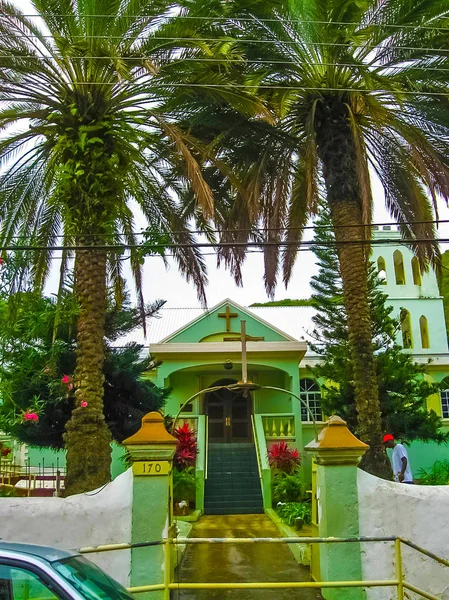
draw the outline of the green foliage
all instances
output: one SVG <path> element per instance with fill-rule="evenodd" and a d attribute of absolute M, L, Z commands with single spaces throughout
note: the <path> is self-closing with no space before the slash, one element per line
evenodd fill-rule
<path fill-rule="evenodd" d="M 251 304 L 251 307 L 258 307 L 281 306 L 313 306 L 313 300 L 309 298 L 307 299 L 287 299 L 262 303 L 255 303 Z"/>
<path fill-rule="evenodd" d="M 432 394 L 439 392 L 439 385 L 425 381 L 426 365 L 416 364 L 409 353 L 404 353 L 394 340 L 400 324 L 391 316 L 392 308 L 388 304 L 387 297 L 379 286 L 375 269 L 372 265 L 369 272 L 369 299 L 373 329 L 373 342 L 383 431 L 391 432 L 397 439 L 446 442 L 449 436 L 441 430 L 442 422 L 435 412 L 427 409 L 426 399 Z M 332 231 L 323 227 L 329 224 L 329 213 L 323 208 L 318 223 L 321 227 L 316 230 L 315 239 L 318 244 L 314 250 L 318 259 L 319 273 L 312 278 L 311 286 L 315 292 L 312 297 L 318 312 L 313 319 L 316 328 L 311 334 L 317 341 L 310 347 L 323 358 L 319 365 L 310 370 L 314 378 L 326 382 L 322 387 L 323 392 L 322 403 L 323 412 L 328 415 L 336 413 L 346 420 L 351 430 L 357 432 L 357 418 L 352 367 L 348 338 L 347 317 L 343 302 L 343 285 L 341 280 L 335 248 L 319 244 L 335 241 Z"/>
<path fill-rule="evenodd" d="M 419 484 L 424 485 L 445 485 L 449 484 L 449 460 L 444 460 L 440 461 L 435 461 L 431 468 L 426 470 L 426 469 L 421 468 L 417 475 L 417 479 L 419 480 Z"/>
<path fill-rule="evenodd" d="M 32 292 L 20 292 L 7 298 L 0 296 L 0 396 L 3 401 L 0 407 L 0 428 L 20 441 L 36 446 L 63 447 L 63 433 L 74 406 L 74 391 L 71 383 L 76 361 L 75 343 L 77 314 L 77 306 L 72 293 L 67 292 L 57 301 Z M 120 442 L 137 431 L 143 415 L 152 410 L 159 410 L 163 405 L 168 393 L 141 376 L 152 367 L 151 357 L 141 360 L 140 355 L 142 347 L 131 342 L 120 348 L 111 345 L 118 336 L 128 333 L 140 324 L 140 311 L 127 304 L 121 311 L 111 304 L 106 317 L 106 353 L 103 371 L 105 377 L 104 390 L 104 412 L 106 421 L 114 440 Z M 26 421 L 23 414 L 27 411 L 38 414 L 39 421 Z M 147 316 L 154 314 L 163 303 L 159 301 L 147 308 Z M 58 317 L 59 324 L 55 330 L 55 322 Z M 57 328 L 57 338 L 52 339 Z M 68 381 L 63 383 L 64 375 Z"/>
<path fill-rule="evenodd" d="M 8 486 L 4 486 L 0 485 L 0 497 L 15 497 L 18 495 L 14 488 L 12 488 Z"/>
<path fill-rule="evenodd" d="M 282 520 L 289 526 L 294 526 L 297 519 L 301 519 L 305 525 L 310 525 L 312 521 L 312 511 L 310 502 L 288 502 L 277 506 L 277 513 Z"/>
<path fill-rule="evenodd" d="M 296 471 L 291 474 L 283 472 L 278 472 L 273 475 L 272 480 L 272 493 L 273 503 L 276 504 L 279 502 L 298 502 L 303 495 L 303 485 L 299 473 Z"/>
<path fill-rule="evenodd" d="M 195 501 L 196 491 L 196 479 L 194 467 L 189 467 L 182 470 L 173 469 L 173 498 L 175 503 L 178 503 L 184 500 L 190 503 Z"/>

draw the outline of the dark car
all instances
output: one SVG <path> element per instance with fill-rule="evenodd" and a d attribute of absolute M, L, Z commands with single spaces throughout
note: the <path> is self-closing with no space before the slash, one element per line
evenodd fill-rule
<path fill-rule="evenodd" d="M 105 599 L 116 600 L 132 600 L 132 596 L 122 586 L 94 564 L 76 552 L 62 550 L 51 547 L 12 542 L 0 541 L 0 600 L 101 600 Z"/>

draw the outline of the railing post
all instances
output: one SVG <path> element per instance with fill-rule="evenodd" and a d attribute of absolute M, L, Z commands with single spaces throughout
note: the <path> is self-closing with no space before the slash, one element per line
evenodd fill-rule
<path fill-rule="evenodd" d="M 131 531 L 131 543 L 161 540 L 163 538 L 170 538 L 172 525 L 172 484 L 172 462 L 178 441 L 166 431 L 162 415 L 157 412 L 150 412 L 142 420 L 142 427 L 137 433 L 123 442 L 132 457 L 133 483 L 133 493 Z M 154 548 L 136 548 L 131 551 L 131 587 L 153 584 L 164 584 L 163 590 L 140 594 L 138 600 L 168 600 L 169 594 L 168 584 L 171 580 L 171 563 L 170 558 L 171 544 L 169 542 Z"/>
<path fill-rule="evenodd" d="M 343 538 L 359 536 L 359 523 L 357 473 L 357 464 L 368 447 L 354 436 L 348 429 L 345 422 L 339 416 L 334 416 L 329 419 L 316 440 L 309 443 L 305 448 L 314 456 L 317 467 L 317 488 L 319 537 L 332 537 Z M 335 543 L 329 544 L 321 544 L 319 550 L 320 575 L 322 581 L 361 581 L 363 577 L 360 544 L 355 542 L 344 544 Z M 323 588 L 322 595 L 327 600 L 363 600 L 367 597 L 363 588 Z"/>
<path fill-rule="evenodd" d="M 404 600 L 403 572 L 402 563 L 402 557 L 401 540 L 396 538 L 395 543 L 395 552 L 396 572 L 396 576 L 398 583 L 397 588 L 398 596 L 397 594 L 398 600 Z"/>

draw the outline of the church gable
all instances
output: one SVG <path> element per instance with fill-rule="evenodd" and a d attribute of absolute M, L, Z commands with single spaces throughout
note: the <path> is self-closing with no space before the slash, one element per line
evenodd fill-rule
<path fill-rule="evenodd" d="M 185 326 L 164 339 L 160 343 L 187 343 L 237 341 L 241 340 L 241 320 L 246 321 L 246 327 L 247 341 L 261 341 L 272 342 L 295 341 L 295 339 L 255 316 L 250 311 L 227 299 Z"/>

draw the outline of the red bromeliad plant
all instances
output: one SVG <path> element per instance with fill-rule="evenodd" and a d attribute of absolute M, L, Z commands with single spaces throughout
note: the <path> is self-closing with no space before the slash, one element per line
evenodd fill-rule
<path fill-rule="evenodd" d="M 268 459 L 270 466 L 278 471 L 284 472 L 290 474 L 297 470 L 301 464 L 301 457 L 297 449 L 294 450 L 290 449 L 287 443 L 283 441 L 272 445 L 268 452 Z"/>
<path fill-rule="evenodd" d="M 188 423 L 186 423 L 181 427 L 174 428 L 173 435 L 178 441 L 178 446 L 174 458 L 174 467 L 181 471 L 189 467 L 195 466 L 198 452 L 196 432 L 189 427 Z"/>

